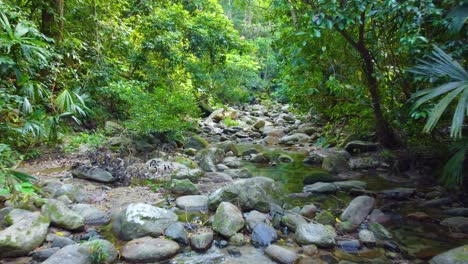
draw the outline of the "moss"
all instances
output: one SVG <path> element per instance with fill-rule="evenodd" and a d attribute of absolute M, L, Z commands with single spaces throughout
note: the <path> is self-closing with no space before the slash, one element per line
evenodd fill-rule
<path fill-rule="evenodd" d="M 8 214 L 5 218 L 5 223 L 8 225 L 12 225 L 13 223 L 13 221 L 10 215 Z"/>
<path fill-rule="evenodd" d="M 324 225 L 334 225 L 336 221 L 334 215 L 328 211 L 325 210 L 316 215 L 317 216 L 313 219 L 317 222 Z"/>

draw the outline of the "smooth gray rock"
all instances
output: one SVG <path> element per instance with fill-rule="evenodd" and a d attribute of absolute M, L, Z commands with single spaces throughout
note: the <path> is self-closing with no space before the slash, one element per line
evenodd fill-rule
<path fill-rule="evenodd" d="M 84 218 L 79 214 L 69 209 L 64 203 L 57 200 L 52 199 L 48 199 L 46 203 L 42 206 L 41 210 L 44 216 L 48 217 L 53 225 L 69 230 L 76 230 L 84 226 Z"/>
<path fill-rule="evenodd" d="M 214 235 L 212 231 L 210 230 L 206 230 L 199 232 L 195 233 L 190 236 L 190 245 L 192 249 L 198 252 L 203 252 L 211 248 L 213 240 Z"/>
<path fill-rule="evenodd" d="M 242 179 L 245 178 L 250 178 L 253 176 L 251 172 L 249 170 L 245 169 L 229 169 L 222 172 L 230 176 L 234 179 L 238 179 L 238 178 Z"/>
<path fill-rule="evenodd" d="M 415 194 L 416 190 L 415 188 L 409 188 L 399 187 L 401 188 L 397 188 L 385 190 L 380 192 L 385 198 L 398 199 L 406 199 L 410 197 L 414 194 Z"/>
<path fill-rule="evenodd" d="M 279 142 L 280 144 L 291 145 L 293 144 L 307 141 L 309 138 L 310 137 L 306 134 L 300 133 L 294 133 L 296 134 L 289 135 L 283 136 L 285 137 L 280 138 Z"/>
<path fill-rule="evenodd" d="M 64 237 L 56 235 L 53 235 L 52 239 L 51 243 L 52 241 L 51 247 L 60 248 L 62 248 L 66 246 L 76 244 L 76 242 L 72 240 L 72 239 L 68 237 Z"/>
<path fill-rule="evenodd" d="M 245 210 L 257 210 L 261 212 L 268 212 L 270 203 L 274 203 L 280 192 L 280 188 L 274 180 L 264 177 L 255 177 L 251 178 L 238 180 L 210 194 L 209 199 L 209 206 L 212 211 L 223 201 L 235 201 Z"/>
<path fill-rule="evenodd" d="M 278 240 L 278 237 L 275 229 L 272 227 L 264 223 L 258 223 L 253 230 L 251 237 L 252 243 L 257 246 L 265 247 Z"/>
<path fill-rule="evenodd" d="M 82 171 L 81 169 L 76 169 L 72 171 L 72 175 L 77 178 L 96 181 L 100 182 L 107 183 L 111 182 L 115 180 L 111 173 L 103 169 L 95 167 L 90 169 L 86 171 Z"/>
<path fill-rule="evenodd" d="M 133 262 L 156 262 L 165 260 L 170 258 L 176 255 L 180 248 L 176 242 L 169 240 L 157 238 L 147 237 L 142 237 L 130 241 L 123 247 L 121 253 L 123 258 L 128 261 Z"/>
<path fill-rule="evenodd" d="M 189 195 L 185 196 L 182 196 L 176 199 L 176 206 L 181 209 L 188 212 L 205 211 L 209 210 L 208 209 L 208 202 L 209 200 L 207 196 L 203 195 Z"/>
<path fill-rule="evenodd" d="M 239 168 L 243 165 L 242 164 L 241 160 L 235 157 L 226 157 L 223 161 L 223 165 L 224 163 L 227 167 L 234 168 Z"/>
<path fill-rule="evenodd" d="M 301 209 L 300 214 L 305 217 L 310 219 L 314 218 L 318 209 L 314 204 L 308 204 L 310 205 L 306 205 Z"/>
<path fill-rule="evenodd" d="M 336 233 L 332 226 L 327 226 L 329 227 L 319 224 L 310 223 L 308 224 L 303 224 L 298 226 L 295 233 L 297 242 L 302 245 L 306 245 L 313 244 L 320 247 L 329 247 L 335 245 Z"/>
<path fill-rule="evenodd" d="M 364 189 L 367 187 L 367 183 L 363 181 L 353 180 L 349 180 L 351 181 L 342 181 L 334 182 L 338 189 L 344 191 L 348 191 L 352 189 Z"/>
<path fill-rule="evenodd" d="M 257 211 L 255 210 L 252 211 L 244 214 L 244 215 L 247 226 L 250 229 L 248 230 L 253 230 L 257 224 L 262 223 L 266 223 L 268 220 L 268 215 Z"/>
<path fill-rule="evenodd" d="M 279 263 L 284 264 L 294 264 L 297 260 L 299 258 L 298 254 L 294 251 L 277 245 L 269 245 L 265 250 L 266 255 L 268 256 L 273 260 Z"/>
<path fill-rule="evenodd" d="M 313 184 L 304 186 L 303 189 L 304 192 L 316 193 L 318 194 L 333 193 L 337 191 L 337 187 L 334 183 L 318 182 Z"/>
<path fill-rule="evenodd" d="M 236 234 L 231 237 L 230 236 L 229 243 L 230 245 L 237 246 L 244 246 L 246 244 L 246 240 L 245 236 L 241 233 L 236 233 Z"/>
<path fill-rule="evenodd" d="M 430 264 L 464 264 L 468 263 L 468 245 L 464 245 L 450 250 L 441 254 L 436 256 L 429 261 Z"/>
<path fill-rule="evenodd" d="M 76 204 L 71 206 L 71 210 L 80 215 L 84 218 L 84 224 L 89 225 L 106 225 L 110 222 L 110 218 L 108 214 L 93 206 L 94 205 L 86 204 Z"/>
<path fill-rule="evenodd" d="M 6 216 L 7 222 L 12 225 L 0 231 L 0 257 L 11 257 L 24 256 L 34 249 L 42 244 L 46 237 L 48 229 L 50 223 L 47 217 L 40 214 L 40 212 L 31 212 L 20 209 L 14 209 Z"/>
<path fill-rule="evenodd" d="M 366 245 L 371 245 L 376 243 L 376 238 L 373 232 L 369 230 L 363 229 L 364 230 L 360 230 L 358 236 L 362 243 Z"/>
<path fill-rule="evenodd" d="M 241 211 L 234 205 L 228 202 L 222 202 L 218 207 L 215 214 L 213 224 L 212 223 L 213 230 L 217 232 L 226 237 L 230 237 L 237 233 L 241 229 L 243 228 L 244 224 L 244 220 Z"/>
<path fill-rule="evenodd" d="M 187 232 L 184 227 L 184 224 L 180 222 L 175 222 L 177 223 L 170 224 L 166 229 L 164 232 L 165 236 L 170 238 L 179 243 L 186 245 L 188 244 L 188 237 Z"/>
<path fill-rule="evenodd" d="M 61 249 L 47 259 L 41 264 L 94 264 L 93 259 L 96 259 L 98 255 L 102 255 L 106 256 L 105 263 L 113 263 L 117 259 L 118 253 L 114 246 L 110 242 L 106 240 L 98 239 L 99 240 L 94 240 L 81 244 L 76 244 L 67 246 Z"/>
<path fill-rule="evenodd" d="M 178 216 L 173 212 L 147 204 L 141 203 L 133 203 L 117 214 L 113 220 L 112 228 L 116 235 L 123 240 L 130 240 L 141 237 L 148 236 L 156 237 L 161 235 L 166 228 L 171 224 L 177 222 Z"/>
<path fill-rule="evenodd" d="M 54 247 L 50 248 L 48 248 L 36 250 L 30 253 L 30 255 L 33 259 L 33 260 L 38 262 L 42 262 L 50 257 L 58 251 L 60 250 L 60 248 Z"/>
<path fill-rule="evenodd" d="M 380 224 L 376 223 L 369 223 L 368 228 L 369 230 L 373 232 L 376 237 L 376 238 L 384 240 L 392 239 L 393 236 L 392 235 L 387 229 Z"/>
<path fill-rule="evenodd" d="M 343 212 L 339 218 L 344 221 L 348 221 L 355 225 L 359 225 L 363 222 L 374 207 L 375 199 L 371 197 L 367 196 L 358 196 L 352 200 L 348 206 Z"/>

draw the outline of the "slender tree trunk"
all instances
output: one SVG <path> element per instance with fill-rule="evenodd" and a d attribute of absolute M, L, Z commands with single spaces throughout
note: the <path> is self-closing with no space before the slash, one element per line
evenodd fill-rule
<path fill-rule="evenodd" d="M 58 41 L 62 39 L 63 24 L 64 4 L 64 0 L 50 0 L 42 6 L 42 17 L 41 32 L 45 34 L 46 36 L 54 38 Z"/>
<path fill-rule="evenodd" d="M 378 90 L 378 82 L 375 76 L 375 71 L 372 57 L 370 53 L 363 43 L 358 43 L 357 48 L 360 55 L 363 61 L 363 66 L 371 98 L 372 106 L 375 118 L 376 124 L 376 132 L 380 143 L 385 147 L 394 148 L 398 145 L 398 141 L 393 131 L 383 115 L 382 111 L 381 106 L 380 98 Z"/>

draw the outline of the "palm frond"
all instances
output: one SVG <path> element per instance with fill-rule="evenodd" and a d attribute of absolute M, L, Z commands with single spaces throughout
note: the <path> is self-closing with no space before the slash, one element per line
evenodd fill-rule
<path fill-rule="evenodd" d="M 465 2 L 460 5 L 452 9 L 446 16 L 449 21 L 448 24 L 448 28 L 451 33 L 456 33 L 460 32 L 464 25 L 468 17 L 468 3 L 466 2 Z"/>
<path fill-rule="evenodd" d="M 468 151 L 468 139 L 466 138 L 454 143 L 450 148 L 452 155 L 445 165 L 442 173 L 441 182 L 446 186 L 452 188 L 456 186 L 460 186 L 463 182 L 464 176 L 464 163 L 466 155 Z"/>
<path fill-rule="evenodd" d="M 430 132 L 435 126 L 450 104 L 458 97 L 458 101 L 455 112 L 452 119 L 451 132 L 451 137 L 456 138 L 461 138 L 464 119 L 468 114 L 468 72 L 448 54 L 434 45 L 434 50 L 428 60 L 420 60 L 421 64 L 409 69 L 410 72 L 420 75 L 438 79 L 449 78 L 450 81 L 434 88 L 427 89 L 414 93 L 411 99 L 416 100 L 412 108 L 414 110 L 418 108 L 423 104 L 428 102 L 440 96 L 445 95 L 432 109 L 430 113 L 424 129 L 425 132 Z"/>

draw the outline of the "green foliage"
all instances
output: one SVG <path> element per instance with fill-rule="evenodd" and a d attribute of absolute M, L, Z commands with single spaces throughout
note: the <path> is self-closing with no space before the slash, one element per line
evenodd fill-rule
<path fill-rule="evenodd" d="M 75 134 L 74 136 L 73 134 L 69 135 L 65 138 L 63 145 L 62 143 L 63 149 L 63 151 L 68 152 L 72 152 L 78 150 L 78 149 L 81 145 L 85 145 L 94 149 L 95 149 L 101 146 L 106 138 L 101 132 L 97 131 L 98 132 L 90 133 L 84 133 L 86 132 Z"/>
<path fill-rule="evenodd" d="M 445 82 L 439 86 L 430 89 L 426 89 L 413 94 L 413 97 L 416 101 L 412 109 L 416 109 L 422 105 L 440 96 L 444 96 L 432 109 L 430 113 L 424 129 L 425 133 L 431 131 L 435 126 L 452 101 L 458 97 L 458 102 L 453 116 L 450 135 L 454 138 L 461 138 L 462 134 L 462 128 L 464 121 L 464 117 L 468 115 L 468 73 L 458 62 L 454 61 L 450 55 L 446 53 L 438 47 L 434 47 L 435 49 L 431 56 L 429 56 L 429 60 L 420 60 L 421 64 L 409 70 L 413 73 L 431 78 L 435 81 L 448 78 L 449 82 Z"/>
<path fill-rule="evenodd" d="M 0 144 L 0 195 L 14 194 L 13 195 L 20 193 L 26 195 L 33 195 L 37 189 L 31 182 L 36 179 L 36 178 L 26 173 L 18 171 L 16 169 L 22 157 L 16 152 L 11 150 L 9 146 L 4 144 Z"/>
<path fill-rule="evenodd" d="M 98 240 L 94 240 L 94 241 L 89 242 L 87 246 L 88 248 L 89 257 L 91 261 L 91 263 L 95 264 L 99 264 L 106 263 L 109 257 L 104 245 Z"/>
<path fill-rule="evenodd" d="M 458 141 L 452 144 L 450 148 L 451 158 L 447 162 L 444 167 L 442 174 L 441 181 L 444 185 L 450 188 L 458 187 L 462 186 L 465 177 L 464 170 L 466 166 L 465 165 L 466 156 L 468 152 L 468 138 L 463 139 Z"/>
<path fill-rule="evenodd" d="M 227 117 L 223 119 L 223 124 L 227 126 L 228 127 L 230 127 L 239 126 L 240 124 L 238 120 L 234 120 L 229 117 Z"/>

